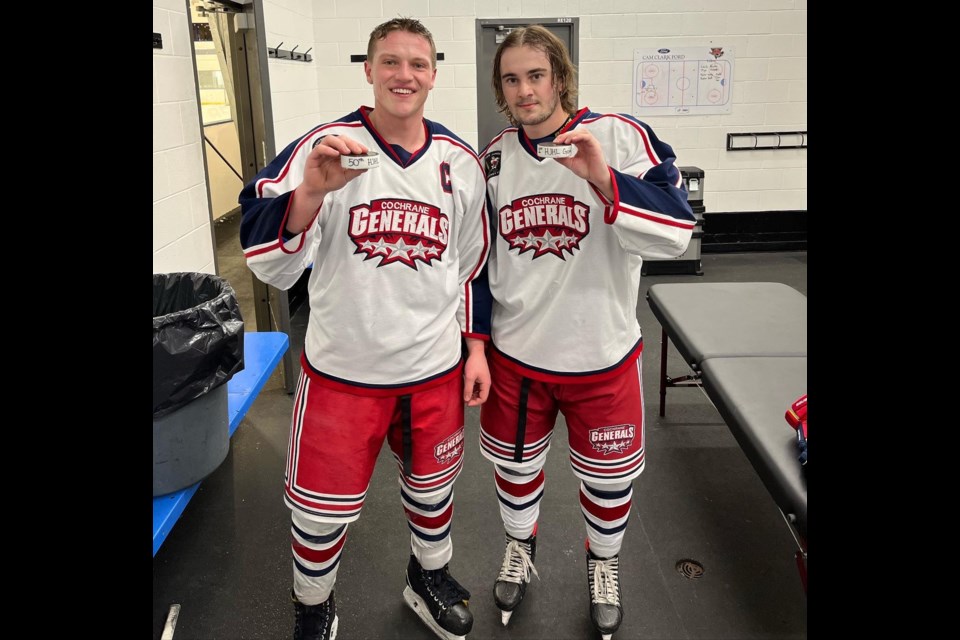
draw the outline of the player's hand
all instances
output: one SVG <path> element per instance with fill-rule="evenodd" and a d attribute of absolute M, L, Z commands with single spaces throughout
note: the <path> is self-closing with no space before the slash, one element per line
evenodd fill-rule
<path fill-rule="evenodd" d="M 574 144 L 577 148 L 577 154 L 571 158 L 553 158 L 556 162 L 564 166 L 581 178 L 590 182 L 603 192 L 609 199 L 613 198 L 612 180 L 602 147 L 592 133 L 584 128 L 580 127 L 560 134 L 553 141 L 558 144 Z"/>
<path fill-rule="evenodd" d="M 482 350 L 471 352 L 466 361 L 464 368 L 464 402 L 469 406 L 478 406 L 487 400 L 491 385 L 491 378 L 486 358 Z"/>
<path fill-rule="evenodd" d="M 344 187 L 348 182 L 356 178 L 368 170 L 346 169 L 340 166 L 340 156 L 351 154 L 364 154 L 368 152 L 368 147 L 345 135 L 327 135 L 311 151 L 307 159 L 304 169 L 304 177 L 301 187 L 314 196 L 321 196 Z"/>
<path fill-rule="evenodd" d="M 359 154 L 368 152 L 367 147 L 347 136 L 328 135 L 320 140 L 308 155 L 305 163 L 302 182 L 294 192 L 293 201 L 286 225 L 287 232 L 298 234 L 306 230 L 317 215 L 327 194 L 342 188 L 350 181 L 362 174 L 367 170 L 346 169 L 340 166 L 340 155 L 345 154 Z"/>

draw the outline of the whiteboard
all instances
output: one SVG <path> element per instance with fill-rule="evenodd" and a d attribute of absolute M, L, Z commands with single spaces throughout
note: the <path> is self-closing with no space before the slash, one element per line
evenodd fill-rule
<path fill-rule="evenodd" d="M 642 116 L 726 114 L 732 112 L 732 90 L 734 63 L 734 52 L 732 47 L 693 47 L 634 49 L 632 115 L 642 118 Z"/>

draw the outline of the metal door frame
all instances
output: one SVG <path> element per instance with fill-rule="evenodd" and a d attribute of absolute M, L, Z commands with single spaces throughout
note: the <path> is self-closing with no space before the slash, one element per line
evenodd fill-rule
<path fill-rule="evenodd" d="M 204 0 L 204 4 L 217 5 L 226 8 L 231 19 L 228 40 L 233 62 L 233 81 L 236 119 L 241 159 L 240 171 L 244 185 L 252 180 L 276 153 L 273 127 L 272 104 L 269 81 L 266 35 L 263 29 L 257 26 L 263 24 L 263 0 L 246 0 L 238 2 L 229 0 Z M 280 331 L 290 336 L 291 326 L 287 292 L 262 282 L 251 273 L 255 317 L 258 331 Z M 294 392 L 296 380 L 294 356 L 296 349 L 286 350 L 282 360 L 283 384 L 288 394 Z"/>

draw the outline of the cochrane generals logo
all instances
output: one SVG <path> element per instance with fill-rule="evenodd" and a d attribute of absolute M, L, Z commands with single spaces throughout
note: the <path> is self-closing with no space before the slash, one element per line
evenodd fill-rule
<path fill-rule="evenodd" d="M 565 261 L 564 250 L 573 255 L 575 249 L 579 249 L 579 243 L 589 232 L 589 208 L 586 204 L 574 200 L 573 196 L 562 194 L 541 194 L 517 199 L 499 210 L 499 233 L 509 244 L 511 249 L 519 249 L 520 254 L 533 250 L 532 260 L 550 252 Z"/>
<path fill-rule="evenodd" d="M 350 208 L 350 235 L 357 248 L 356 253 L 366 254 L 365 261 L 380 256 L 378 267 L 399 262 L 417 271 L 416 260 L 428 265 L 435 259 L 440 260 L 447 246 L 449 227 L 449 218 L 438 207 L 420 202 L 395 198 L 374 200 L 368 203 Z"/>
<path fill-rule="evenodd" d="M 462 454 L 464 445 L 464 432 L 462 428 L 459 431 L 435 446 L 434 454 L 436 461 L 440 464 L 448 464 L 456 459 Z"/>
<path fill-rule="evenodd" d="M 607 426 L 589 430 L 588 435 L 591 444 L 595 450 L 606 455 L 612 453 L 622 453 L 632 445 L 636 430 L 635 425 L 629 424 L 620 424 L 622 425 Z"/>

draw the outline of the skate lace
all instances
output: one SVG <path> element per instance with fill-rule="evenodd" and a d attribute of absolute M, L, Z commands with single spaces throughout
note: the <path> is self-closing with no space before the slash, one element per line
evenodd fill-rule
<path fill-rule="evenodd" d="M 592 599 L 594 603 L 618 606 L 620 598 L 618 586 L 618 578 L 619 556 L 604 560 L 589 559 L 590 569 L 593 576 L 592 589 Z"/>
<path fill-rule="evenodd" d="M 530 549 L 529 545 L 512 539 L 507 543 L 503 562 L 497 580 L 516 583 L 530 582 L 530 571 L 539 579 L 539 575 L 531 560 L 529 553 Z"/>
<path fill-rule="evenodd" d="M 455 604 L 470 600 L 470 593 L 450 575 L 448 567 L 436 570 L 423 570 L 426 584 L 431 597 L 444 609 Z"/>

